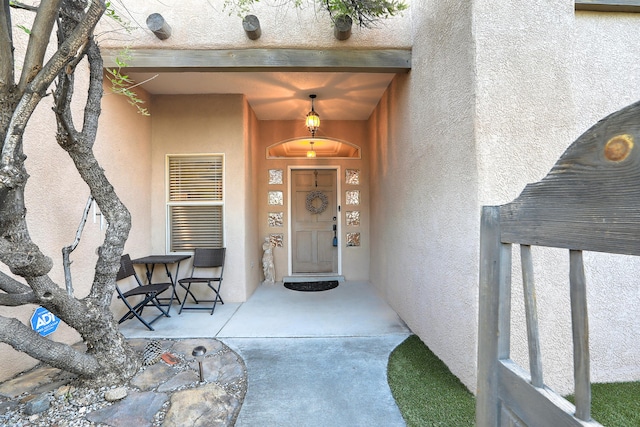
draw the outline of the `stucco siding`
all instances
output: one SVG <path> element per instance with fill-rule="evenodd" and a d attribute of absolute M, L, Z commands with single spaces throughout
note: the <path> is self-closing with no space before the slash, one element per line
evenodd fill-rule
<path fill-rule="evenodd" d="M 246 236 L 245 259 L 245 268 L 247 277 L 244 297 L 245 301 L 255 290 L 261 281 L 261 276 L 262 270 L 261 266 L 262 246 L 261 235 L 259 231 L 259 218 L 257 214 L 259 210 L 259 202 L 260 198 L 257 190 L 259 183 L 259 162 L 262 158 L 262 151 L 259 144 L 258 121 L 253 111 L 245 98 L 244 105 L 244 139 L 248 149 L 245 158 L 245 165 L 246 181 L 248 184 L 248 188 L 245 192 L 247 214 L 245 218 L 247 231 Z"/>
<path fill-rule="evenodd" d="M 247 241 L 247 203 L 245 192 L 249 191 L 245 163 L 248 141 L 244 138 L 245 101 L 242 95 L 177 95 L 173 96 L 154 96 L 152 100 L 152 163 L 151 178 L 152 210 L 154 214 L 151 221 L 151 226 L 154 231 L 152 238 L 152 252 L 161 254 L 166 252 L 166 221 L 167 215 L 165 191 L 165 163 L 167 154 L 214 154 L 223 153 L 225 173 L 224 180 L 224 239 L 227 250 L 225 264 L 224 285 L 221 289 L 223 300 L 233 302 L 244 301 L 246 296 L 245 248 Z M 185 271 L 191 265 L 187 260 L 184 264 Z"/>
<path fill-rule="evenodd" d="M 263 0 L 255 3 L 249 12 L 255 14 L 260 20 L 262 35 L 258 40 L 249 40 L 242 27 L 242 16 L 236 11 L 224 9 L 222 1 L 209 1 L 205 2 L 193 0 L 182 1 L 178 7 L 172 3 L 159 0 L 133 0 L 126 2 L 127 10 L 119 11 L 123 19 L 130 22 L 133 28 L 131 34 L 126 34 L 119 24 L 109 20 L 102 20 L 100 32 L 105 32 L 100 45 L 108 48 L 126 45 L 133 49 L 139 48 L 178 49 L 218 49 L 283 48 L 329 49 L 336 48 L 411 48 L 411 29 L 410 10 L 377 24 L 374 30 L 363 29 L 354 24 L 351 37 L 346 41 L 339 41 L 334 37 L 332 24 L 327 11 L 316 6 L 316 2 L 303 2 L 301 9 L 294 7 L 292 2 L 284 2 L 276 0 Z M 147 29 L 145 23 L 148 15 L 160 12 L 172 29 L 172 36 L 166 40 L 160 40 Z"/>
<path fill-rule="evenodd" d="M 538 181 L 543 177 L 574 138 L 573 130 L 575 111 L 572 89 L 572 65 L 571 57 L 574 19 L 573 0 L 563 0 L 552 5 L 542 1 L 508 4 L 497 1 L 475 1 L 473 28 L 476 44 L 477 99 L 476 132 L 477 137 L 480 201 L 482 205 L 496 205 L 509 202 L 519 194 L 527 183 Z M 568 392 L 572 374 L 571 334 L 568 289 L 559 283 L 568 284 L 568 264 L 557 251 L 536 250 L 536 278 L 545 380 L 551 386 L 561 392 Z M 525 323 L 520 269 L 516 267 L 513 272 L 512 357 L 524 367 L 528 366 Z M 519 250 L 514 247 L 514 265 L 519 266 Z"/>
<path fill-rule="evenodd" d="M 503 204 L 515 198 L 527 183 L 541 180 L 568 146 L 587 128 L 606 115 L 638 99 L 638 41 L 630 27 L 639 20 L 634 14 L 574 13 L 572 1 L 559 2 L 551 6 L 546 2 L 531 2 L 521 5 L 479 0 L 474 10 L 474 32 L 476 43 L 477 95 L 477 141 L 481 204 Z M 638 295 L 628 285 L 638 273 L 638 259 L 587 254 L 586 269 L 589 300 L 593 380 L 607 382 L 638 379 L 638 346 L 633 337 L 639 326 L 634 313 L 638 305 Z M 568 275 L 569 264 L 567 251 L 534 248 L 534 265 L 545 382 L 560 393 L 570 393 L 573 388 L 573 367 Z M 514 247 L 512 314 L 512 358 L 523 366 L 528 366 L 519 251 Z"/>
<path fill-rule="evenodd" d="M 470 2 L 429 1 L 411 4 L 414 34 L 412 72 L 407 76 L 396 77 L 371 118 L 371 132 L 376 135 L 371 159 L 372 236 L 371 280 L 415 333 L 429 346 L 470 389 L 475 389 L 475 369 L 477 301 L 478 181 L 474 142 L 474 64 Z"/>
<path fill-rule="evenodd" d="M 604 13 L 582 12 L 576 14 L 575 27 L 574 71 L 574 97 L 576 101 L 576 136 L 605 116 L 640 99 L 640 35 L 637 30 L 640 23 L 640 14 L 624 13 Z M 591 347 L 594 357 L 592 363 L 593 380 L 603 382 L 640 380 L 640 318 L 637 314 L 640 303 L 637 280 L 640 263 L 639 257 L 610 256 L 599 254 L 588 254 L 586 260 L 589 276 L 588 299 L 590 306 Z"/>

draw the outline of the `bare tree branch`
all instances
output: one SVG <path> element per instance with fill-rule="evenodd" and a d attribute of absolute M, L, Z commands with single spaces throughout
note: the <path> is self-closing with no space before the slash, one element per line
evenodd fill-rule
<path fill-rule="evenodd" d="M 50 259 L 42 254 L 37 246 L 31 242 L 27 229 L 23 196 L 24 186 L 28 176 L 23 166 L 24 156 L 22 149 L 22 136 L 29 119 L 53 80 L 69 61 L 73 59 L 81 47 L 85 45 L 105 9 L 104 1 L 92 1 L 86 13 L 44 67 L 28 85 L 12 116 L 7 129 L 0 159 L 0 232 L 6 236 L 11 236 L 12 250 L 8 252 L 1 252 L 0 257 L 11 269 L 13 273 L 25 277 L 46 275 L 52 266 Z"/>
<path fill-rule="evenodd" d="M 21 91 L 25 89 L 26 85 L 35 77 L 42 68 L 44 58 L 54 24 L 59 12 L 59 7 L 62 0 L 41 0 L 30 34 L 27 50 L 24 61 L 21 78 L 18 86 Z"/>
<path fill-rule="evenodd" d="M 96 138 L 98 129 L 98 119 L 101 113 L 101 101 L 103 94 L 103 61 L 98 47 L 93 38 L 88 46 L 87 57 L 89 61 L 90 73 L 89 95 L 85 109 L 82 132 L 87 136 L 87 141 L 91 141 L 91 147 Z"/>
<path fill-rule="evenodd" d="M 0 272 L 0 290 L 4 291 L 4 292 L 13 294 L 26 293 L 32 290 L 26 285 L 16 280 L 12 277 Z"/>
<path fill-rule="evenodd" d="M 115 287 L 115 274 L 119 265 L 119 259 L 129 232 L 131 223 L 130 214 L 118 197 L 92 152 L 92 148 L 97 134 L 99 116 L 101 112 L 100 100 L 103 94 L 103 62 L 96 41 L 91 39 L 88 44 L 86 53 L 90 69 L 89 94 L 86 105 L 82 131 L 77 133 L 70 108 L 74 81 L 73 74 L 69 72 L 59 75 L 59 85 L 54 93 L 57 107 L 55 111 L 58 118 L 58 143 L 69 153 L 82 177 L 89 187 L 92 195 L 108 223 L 103 244 L 99 249 L 99 255 L 93 284 L 88 298 L 94 300 L 100 306 L 109 307 Z"/>
<path fill-rule="evenodd" d="M 26 292 L 28 293 L 14 294 L 6 294 L 0 293 L 0 305 L 6 306 L 10 306 L 14 307 L 29 304 L 36 304 L 37 300 L 33 292 Z"/>
<path fill-rule="evenodd" d="M 0 9 L 0 58 L 3 58 L 0 62 L 0 91 L 4 90 L 4 88 L 14 84 L 14 64 L 13 45 L 11 27 L 11 17 L 10 13 L 9 0 L 1 0 L 2 2 Z"/>
<path fill-rule="evenodd" d="M 78 351 L 67 345 L 50 340 L 41 336 L 19 321 L 15 319 L 0 316 L 0 341 L 4 342 L 10 345 L 18 351 L 23 352 L 35 358 L 52 366 L 83 375 L 96 376 L 99 372 L 99 365 L 94 357 Z M 37 341 L 38 345 L 34 346 L 29 343 Z M 67 362 L 62 365 L 61 360 Z"/>
<path fill-rule="evenodd" d="M 28 121 L 47 89 L 63 67 L 76 55 L 78 51 L 86 42 L 103 13 L 105 9 L 104 1 L 92 1 L 84 19 L 78 24 L 73 32 L 62 44 L 47 63 L 27 86 L 25 92 L 11 121 L 9 127 L 0 159 L 0 168 L 4 169 L 0 173 L 4 174 L 15 169 L 17 161 L 22 162 L 16 158 L 21 155 L 19 148 L 23 131 Z"/>
<path fill-rule="evenodd" d="M 67 246 L 62 249 L 64 273 L 65 277 L 65 285 L 69 296 L 73 296 L 73 292 L 71 268 L 70 254 L 76 249 L 80 241 L 82 234 L 89 212 L 91 205 L 93 202 L 93 197 L 89 196 L 79 225 L 76 234 L 74 241 L 71 245 Z"/>

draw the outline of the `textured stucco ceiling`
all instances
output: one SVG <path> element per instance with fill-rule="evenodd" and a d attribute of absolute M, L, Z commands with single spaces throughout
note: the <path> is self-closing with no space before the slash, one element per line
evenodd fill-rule
<path fill-rule="evenodd" d="M 315 109 L 323 120 L 367 120 L 393 78 L 394 74 L 388 73 L 292 72 L 208 72 L 198 73 L 188 72 L 176 73 L 128 73 L 132 78 L 151 94 L 245 94 L 259 120 L 291 120 L 302 119 L 310 109 L 310 94 L 317 94 Z"/>

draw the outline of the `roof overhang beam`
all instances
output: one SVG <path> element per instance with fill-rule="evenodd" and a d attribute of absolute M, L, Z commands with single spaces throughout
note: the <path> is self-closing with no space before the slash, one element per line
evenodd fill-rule
<path fill-rule="evenodd" d="M 126 65 L 127 72 L 180 72 L 197 71 L 201 72 L 244 71 L 250 72 L 263 71 L 292 71 L 337 72 L 407 73 L 411 68 L 411 49 L 338 50 L 272 49 L 199 50 L 130 49 L 127 53 L 131 56 Z M 109 68 L 117 67 L 116 60 L 119 50 L 103 49 L 104 67 Z"/>
<path fill-rule="evenodd" d="M 575 0 L 575 10 L 601 11 L 606 12 L 636 12 L 640 13 L 640 0 Z"/>

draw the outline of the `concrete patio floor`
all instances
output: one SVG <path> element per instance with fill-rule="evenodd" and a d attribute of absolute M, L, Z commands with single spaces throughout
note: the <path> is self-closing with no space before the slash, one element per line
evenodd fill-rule
<path fill-rule="evenodd" d="M 246 362 L 248 382 L 247 392 L 236 425 L 249 427 L 258 426 L 401 426 L 405 424 L 387 385 L 386 369 L 389 353 L 410 334 L 410 330 L 391 308 L 377 294 L 374 288 L 366 282 L 342 282 L 336 289 L 320 292 L 299 292 L 286 289 L 281 283 L 261 285 L 247 302 L 218 305 L 213 316 L 206 312 L 183 312 L 180 316 L 173 307 L 170 318 L 163 318 L 154 323 L 155 331 L 148 331 L 139 321 L 129 320 L 120 327 L 127 338 L 217 338 L 239 354 Z"/>

